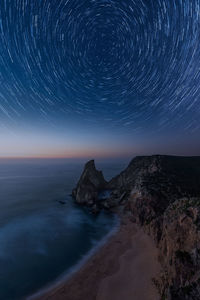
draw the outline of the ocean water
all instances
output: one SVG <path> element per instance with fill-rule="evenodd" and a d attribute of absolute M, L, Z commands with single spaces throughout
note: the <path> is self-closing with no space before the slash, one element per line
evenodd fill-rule
<path fill-rule="evenodd" d="M 117 222 L 116 217 L 109 213 L 103 212 L 96 216 L 90 214 L 88 210 L 76 205 L 71 198 L 70 194 L 72 189 L 76 184 L 82 171 L 85 161 L 65 160 L 45 160 L 39 159 L 25 160 L 15 160 L 0 160 L 0 299 L 5 300 L 23 299 L 54 282 L 64 275 L 69 273 L 83 258 L 94 247 L 113 229 Z M 115 161 L 98 161 L 96 167 L 102 169 L 107 179 L 108 179 L 120 172 L 125 166 L 127 162 Z M 60 201 L 66 203 L 61 205 Z"/>

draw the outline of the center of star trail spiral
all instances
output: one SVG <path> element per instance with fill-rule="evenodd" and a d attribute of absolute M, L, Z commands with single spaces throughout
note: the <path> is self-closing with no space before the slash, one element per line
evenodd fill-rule
<path fill-rule="evenodd" d="M 68 118 L 81 117 L 89 122 L 99 124 L 103 122 L 109 122 L 114 126 L 126 127 L 134 130 L 152 127 L 161 128 L 174 128 L 178 126 L 193 130 L 199 129 L 200 98 L 200 0 L 175 1 L 163 0 L 109 0 L 105 1 L 83 0 L 0 0 L 0 105 L 1 123 L 8 119 L 15 122 L 22 119 L 45 119 L 50 123 L 61 117 L 67 123 Z"/>

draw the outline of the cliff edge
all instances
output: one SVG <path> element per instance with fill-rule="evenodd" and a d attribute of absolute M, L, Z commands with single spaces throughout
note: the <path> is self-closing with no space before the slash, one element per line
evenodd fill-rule
<path fill-rule="evenodd" d="M 159 250 L 159 259 L 162 265 L 163 270 L 159 277 L 153 279 L 160 293 L 161 300 L 200 300 L 200 157 L 184 157 L 172 156 L 154 155 L 152 156 L 140 156 L 133 159 L 125 170 L 108 182 L 105 181 L 102 172 L 96 170 L 93 160 L 87 163 L 76 188 L 73 192 L 76 201 L 87 205 L 94 204 L 99 208 L 103 207 L 108 209 L 114 207 L 129 213 L 133 221 L 142 226 L 147 233 L 152 236 Z M 98 201 L 98 191 L 108 188 L 111 192 L 107 198 L 102 201 Z"/>

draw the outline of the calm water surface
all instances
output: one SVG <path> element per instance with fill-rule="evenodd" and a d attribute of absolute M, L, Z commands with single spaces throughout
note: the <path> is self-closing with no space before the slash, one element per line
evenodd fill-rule
<path fill-rule="evenodd" d="M 73 267 L 113 228 L 116 223 L 116 219 L 113 215 L 103 212 L 97 216 L 93 216 L 86 210 L 74 204 L 70 196 L 71 190 L 75 186 L 83 168 L 84 161 L 62 160 L 0 160 L 0 299 L 5 300 L 25 299 L 26 296 L 33 293 L 54 281 Z M 101 168 L 108 179 L 120 172 L 126 166 L 126 162 L 102 162 L 97 162 L 97 168 Z M 64 206 L 58 201 L 65 201 Z"/>

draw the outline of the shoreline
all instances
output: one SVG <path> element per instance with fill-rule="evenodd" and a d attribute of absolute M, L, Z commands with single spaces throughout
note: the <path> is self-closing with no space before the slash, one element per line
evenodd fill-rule
<path fill-rule="evenodd" d="M 101 251 L 101 248 L 105 246 L 115 234 L 119 231 L 120 227 L 120 222 L 121 222 L 120 218 L 116 213 L 115 215 L 116 219 L 116 223 L 110 231 L 99 241 L 84 255 L 83 256 L 77 263 L 68 270 L 60 275 L 59 277 L 42 288 L 30 295 L 25 297 L 26 300 L 35 300 L 39 299 L 50 292 L 58 288 L 63 284 L 67 282 L 77 273 L 88 263 L 88 261 L 100 251 Z"/>
<path fill-rule="evenodd" d="M 140 228 L 127 217 L 121 216 L 119 225 L 108 234 L 107 239 L 88 256 L 78 269 L 62 280 L 48 288 L 42 290 L 26 299 L 39 300 L 79 300 L 83 299 L 92 300 L 117 300 L 124 299 L 129 300 L 133 299 L 134 294 L 137 300 L 158 300 L 159 298 L 157 290 L 153 284 L 152 279 L 160 272 L 160 266 L 157 257 L 157 250 L 155 245 L 151 238 Z"/>

